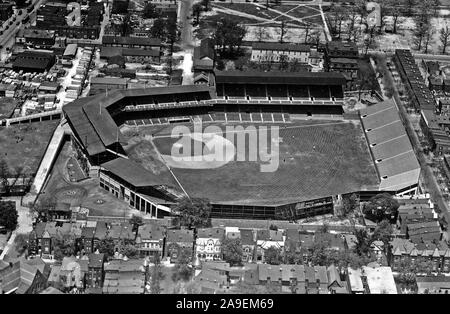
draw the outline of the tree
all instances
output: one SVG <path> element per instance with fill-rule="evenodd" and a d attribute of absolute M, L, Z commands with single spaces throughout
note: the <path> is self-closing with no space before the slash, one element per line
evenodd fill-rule
<path fill-rule="evenodd" d="M 374 41 L 375 35 L 376 25 L 371 26 L 373 27 L 368 27 L 368 34 L 366 34 L 364 41 L 364 51 L 365 49 L 364 55 L 367 56 L 368 50 L 370 48 L 374 46 L 375 40 Z"/>
<path fill-rule="evenodd" d="M 197 3 L 195 3 L 192 8 L 193 14 L 195 17 L 195 24 L 197 25 L 199 24 L 199 20 L 201 13 L 203 10 L 203 8 L 201 4 Z"/>
<path fill-rule="evenodd" d="M 185 226 L 190 229 L 195 228 L 207 228 L 211 226 L 210 211 L 211 213 L 211 206 L 208 200 L 199 198 L 183 198 L 174 208 L 174 212 L 179 214 L 174 220 L 174 224 L 178 224 L 182 226 Z"/>
<path fill-rule="evenodd" d="M 57 235 L 52 242 L 54 251 L 53 252 L 54 258 L 59 261 L 61 261 L 65 257 L 69 257 L 75 254 L 77 250 L 76 246 L 76 242 L 75 238 L 73 234 L 57 234 Z"/>
<path fill-rule="evenodd" d="M 185 248 L 179 248 L 178 253 L 179 251 L 179 254 L 177 260 L 173 269 L 172 278 L 173 282 L 177 282 L 181 280 L 186 282 L 190 280 L 193 274 L 193 270 L 191 266 L 190 265 L 192 258 L 192 253 L 189 249 Z"/>
<path fill-rule="evenodd" d="M 270 247 L 264 251 L 264 259 L 266 263 L 273 265 L 278 265 L 282 263 L 282 253 L 280 249 L 273 246 Z"/>
<path fill-rule="evenodd" d="M 310 31 L 312 27 L 313 26 L 309 23 L 305 23 L 304 28 L 305 35 L 304 40 L 304 44 L 307 44 L 309 40 Z"/>
<path fill-rule="evenodd" d="M 419 12 L 414 18 L 414 24 L 415 24 L 413 32 L 414 37 L 416 45 L 418 50 L 422 49 L 423 42 L 430 30 L 431 23 L 430 22 L 431 15 L 430 12 L 430 0 L 427 0 L 420 3 Z"/>
<path fill-rule="evenodd" d="M 161 293 L 160 280 L 162 279 L 163 275 L 162 271 L 161 270 L 160 258 L 159 254 L 156 254 L 153 259 L 154 264 L 152 268 L 151 280 L 150 287 L 151 294 L 159 294 Z"/>
<path fill-rule="evenodd" d="M 221 18 L 215 21 L 215 27 L 216 30 L 213 36 L 214 42 L 221 48 L 222 54 L 229 53 L 230 57 L 234 57 L 235 52 L 239 52 L 242 41 L 247 31 L 245 28 L 241 27 L 237 21 L 225 18 Z"/>
<path fill-rule="evenodd" d="M 287 31 L 288 30 L 287 25 L 284 20 L 282 22 L 281 20 L 280 29 L 280 43 L 283 43 L 284 36 L 286 35 Z"/>
<path fill-rule="evenodd" d="M 278 227 L 274 224 L 272 224 L 269 226 L 269 230 L 278 231 Z"/>
<path fill-rule="evenodd" d="M 158 14 L 156 6 L 152 3 L 147 3 L 144 8 L 143 11 L 143 17 L 149 19 L 157 18 L 159 14 Z"/>
<path fill-rule="evenodd" d="M 373 240 L 379 240 L 383 242 L 385 247 L 388 247 L 393 231 L 393 230 L 392 226 L 388 220 L 384 220 L 379 223 L 375 229 L 373 234 L 372 237 Z"/>
<path fill-rule="evenodd" d="M 329 231 L 329 225 L 327 223 L 323 223 L 317 230 L 318 233 L 328 233 Z"/>
<path fill-rule="evenodd" d="M 108 60 L 108 64 L 111 65 L 117 65 L 121 68 L 124 68 L 125 66 L 125 58 L 121 55 L 117 55 L 110 57 Z"/>
<path fill-rule="evenodd" d="M 359 14 L 357 9 L 353 7 L 351 7 L 348 12 L 348 22 L 347 26 L 348 32 L 348 39 L 349 41 L 356 40 L 356 35 L 357 29 L 355 26 L 357 18 Z"/>
<path fill-rule="evenodd" d="M 433 14 L 433 16 L 438 17 L 439 15 L 439 10 L 440 4 L 441 6 L 440 0 L 432 0 L 431 2 Z"/>
<path fill-rule="evenodd" d="M 340 5 L 336 5 L 332 2 L 329 13 L 330 27 L 331 25 L 330 30 L 333 35 L 338 38 L 340 38 L 341 33 L 342 29 L 342 25 L 343 21 L 347 18 L 347 14 L 344 10 Z"/>
<path fill-rule="evenodd" d="M 268 33 L 265 27 L 257 27 L 255 32 L 259 42 L 261 42 L 267 39 L 268 37 Z"/>
<path fill-rule="evenodd" d="M 372 197 L 369 202 L 365 204 L 363 211 L 367 218 L 375 222 L 380 222 L 385 219 L 392 223 L 396 221 L 398 212 L 399 205 L 398 201 L 393 198 L 390 194 L 386 193 L 381 193 L 383 194 L 378 194 Z"/>
<path fill-rule="evenodd" d="M 178 27 L 177 22 L 175 18 L 169 18 L 166 22 L 166 30 L 165 28 L 166 36 L 166 40 L 169 44 L 170 49 L 170 55 L 174 54 L 173 53 L 174 48 L 174 44 L 177 40 L 178 36 Z"/>
<path fill-rule="evenodd" d="M 21 255 L 28 249 L 28 244 L 29 234 L 25 234 L 21 233 L 22 234 L 17 234 L 16 238 L 14 239 L 15 247 L 16 251 Z"/>
<path fill-rule="evenodd" d="M 143 225 L 144 223 L 143 218 L 140 216 L 133 214 L 129 221 L 129 222 L 132 226 L 132 231 L 137 233 L 139 227 Z"/>
<path fill-rule="evenodd" d="M 405 4 L 407 13 L 408 16 L 412 16 L 413 12 L 413 7 L 414 9 L 416 0 L 406 0 Z"/>
<path fill-rule="evenodd" d="M 125 241 L 121 241 L 120 245 L 119 243 L 119 248 L 118 252 L 123 256 L 125 256 L 129 258 L 135 258 L 139 257 L 140 253 L 136 246 L 132 243 Z"/>
<path fill-rule="evenodd" d="M 343 215 L 345 216 L 355 211 L 358 207 L 358 199 L 356 195 L 354 193 L 349 196 L 348 195 L 343 197 L 343 208 L 342 206 Z"/>
<path fill-rule="evenodd" d="M 106 238 L 101 240 L 100 240 L 96 248 L 101 253 L 105 254 L 106 258 L 110 258 L 114 256 L 115 250 L 115 243 L 113 239 L 109 237 Z"/>
<path fill-rule="evenodd" d="M 121 35 L 124 37 L 128 36 L 131 33 L 132 29 L 130 14 L 126 14 L 123 19 L 122 23 L 120 24 L 121 28 Z"/>
<path fill-rule="evenodd" d="M 9 176 L 10 178 L 10 170 L 6 160 L 2 159 L 0 159 L 0 181 L 2 189 L 0 189 L 0 196 L 3 189 L 5 195 L 9 195 L 10 191 Z"/>
<path fill-rule="evenodd" d="M 397 26 L 402 16 L 402 7 L 400 2 L 396 0 L 388 0 L 387 7 L 389 11 L 389 15 L 391 15 L 393 20 L 393 33 L 396 34 L 397 32 Z"/>
<path fill-rule="evenodd" d="M 4 227 L 7 230 L 12 231 L 16 229 L 18 221 L 18 213 L 16 209 L 16 205 L 15 202 L 7 201 L 0 201 L 0 226 Z"/>
<path fill-rule="evenodd" d="M 429 53 L 428 52 L 429 44 L 431 39 L 435 32 L 435 28 L 431 26 L 431 23 L 427 29 L 425 36 L 424 42 L 425 50 L 425 54 Z"/>
<path fill-rule="evenodd" d="M 210 1 L 211 0 L 202 0 L 201 3 L 201 4 L 204 8 L 204 11 L 209 11 L 210 9 L 210 5 L 209 7 Z"/>
<path fill-rule="evenodd" d="M 222 243 L 221 248 L 223 259 L 232 266 L 238 266 L 242 265 L 243 251 L 241 240 L 239 238 L 233 239 L 225 238 Z"/>
<path fill-rule="evenodd" d="M 443 27 L 440 29 L 440 36 L 439 36 L 442 46 L 442 54 L 445 54 L 446 52 L 446 48 L 448 47 L 450 38 L 450 30 L 447 24 Z"/>
<path fill-rule="evenodd" d="M 150 29 L 150 33 L 152 37 L 162 39 L 165 35 L 165 30 L 166 24 L 165 20 L 161 18 L 156 18 L 158 19 L 155 19 L 151 28 Z"/>
<path fill-rule="evenodd" d="M 372 240 L 365 229 L 356 229 L 354 232 L 356 239 L 355 251 L 358 255 L 363 256 L 368 256 L 369 252 L 370 252 L 370 248 L 372 241 Z"/>
<path fill-rule="evenodd" d="M 53 198 L 49 197 L 46 197 L 33 204 L 29 204 L 28 206 L 30 209 L 30 213 L 36 220 L 36 222 L 46 222 L 50 219 L 49 214 L 50 211 L 55 209 L 56 207 L 56 202 Z"/>

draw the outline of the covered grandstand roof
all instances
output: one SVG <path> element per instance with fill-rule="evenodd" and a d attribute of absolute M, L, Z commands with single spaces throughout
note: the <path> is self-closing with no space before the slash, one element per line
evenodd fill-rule
<path fill-rule="evenodd" d="M 380 190 L 386 190 L 393 191 L 402 189 L 418 183 L 420 172 L 420 166 L 418 162 L 412 146 L 401 121 L 396 105 L 390 100 L 360 110 L 360 115 L 366 137 L 379 175 L 381 180 L 380 186 Z"/>
<path fill-rule="evenodd" d="M 212 91 L 210 87 L 189 85 L 191 86 L 180 86 L 160 87 L 141 89 L 117 90 L 111 92 L 107 95 L 103 93 L 92 97 L 87 97 L 78 99 L 63 107 L 63 109 L 73 128 L 80 140 L 91 156 L 105 151 L 107 147 L 116 143 L 118 139 L 122 143 L 122 136 L 115 122 L 108 111 L 108 107 L 125 98 L 142 97 L 161 95 L 170 95 L 198 93 L 209 93 L 210 98 L 212 98 Z"/>
<path fill-rule="evenodd" d="M 283 72 L 275 71 L 269 72 L 247 71 L 215 71 L 216 84 L 230 83 L 237 84 L 285 84 L 308 85 L 346 85 L 346 78 L 340 73 L 336 72 Z"/>
<path fill-rule="evenodd" d="M 136 187 L 143 187 L 161 185 L 165 185 L 158 177 L 135 162 L 125 158 L 120 157 L 108 162 L 102 164 L 101 166 L 115 175 L 119 177 L 132 185 Z"/>

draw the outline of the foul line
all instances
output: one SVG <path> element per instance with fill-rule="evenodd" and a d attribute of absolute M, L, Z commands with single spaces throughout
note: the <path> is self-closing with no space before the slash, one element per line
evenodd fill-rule
<path fill-rule="evenodd" d="M 175 180 L 186 196 L 190 199 L 190 197 L 189 195 L 183 187 L 181 183 L 177 178 L 173 172 L 170 167 L 165 160 L 161 155 L 158 149 L 154 143 L 153 141 L 150 141 L 154 148 L 159 158 L 167 168 Z"/>
<path fill-rule="evenodd" d="M 312 127 L 321 126 L 335 125 L 342 124 L 346 124 L 350 122 L 346 121 L 340 121 L 342 122 L 337 122 L 323 123 L 307 125 L 287 126 L 280 127 L 280 129 L 295 129 Z M 243 130 L 225 130 L 222 132 L 210 132 L 204 134 L 218 134 L 239 133 L 245 133 L 253 131 L 258 131 L 257 127 L 254 129 L 247 130 L 245 127 Z M 152 137 L 154 138 L 174 138 L 176 137 L 171 135 L 173 134 L 170 134 L 166 135 L 156 135 Z M 268 127 L 274 126 L 272 125 L 264 125 Z M 252 123 L 250 126 L 254 126 Z M 206 130 L 202 130 L 203 133 Z M 280 125 L 275 125 L 278 126 Z M 195 132 L 190 132 L 193 133 Z M 154 144 L 153 145 L 156 147 Z M 159 155 L 159 150 L 158 153 Z"/>

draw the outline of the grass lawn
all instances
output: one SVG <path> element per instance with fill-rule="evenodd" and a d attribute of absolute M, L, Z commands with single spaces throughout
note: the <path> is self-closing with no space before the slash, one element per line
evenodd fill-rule
<path fill-rule="evenodd" d="M 360 125 L 355 122 L 335 122 L 314 120 L 306 123 L 301 122 L 279 127 L 280 136 L 279 167 L 275 172 L 260 172 L 261 161 L 232 161 L 219 168 L 213 169 L 188 169 L 172 167 L 172 171 L 190 196 L 199 197 L 206 197 L 213 201 L 224 202 L 231 201 L 243 203 L 249 202 L 262 204 L 292 201 L 298 201 L 360 190 L 372 189 L 378 185 L 378 178 L 365 140 Z M 153 139 L 161 154 L 169 154 L 171 146 L 178 139 L 169 137 Z M 167 129 L 161 132 L 167 134 Z"/>
<path fill-rule="evenodd" d="M 0 119 L 9 118 L 12 114 L 15 108 L 16 108 L 17 102 L 14 98 L 7 97 L 4 97 L 0 98 Z"/>
<path fill-rule="evenodd" d="M 15 174 L 15 168 L 19 166 L 24 168 L 23 172 L 33 176 L 36 173 L 39 166 L 40 162 L 44 155 L 48 144 L 55 129 L 59 123 L 59 120 L 39 122 L 23 125 L 13 125 L 9 127 L 0 128 L 0 143 L 1 148 L 0 153 L 0 158 L 3 158 L 7 163 L 11 171 Z"/>

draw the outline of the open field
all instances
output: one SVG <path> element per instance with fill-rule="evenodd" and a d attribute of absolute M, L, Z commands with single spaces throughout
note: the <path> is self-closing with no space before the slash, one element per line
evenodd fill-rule
<path fill-rule="evenodd" d="M 183 187 L 191 197 L 207 197 L 213 202 L 268 204 L 279 204 L 317 198 L 354 191 L 377 188 L 378 178 L 361 128 L 358 122 L 342 121 L 325 121 L 311 120 L 280 125 L 279 132 L 280 139 L 279 150 L 279 168 L 274 172 L 261 172 L 260 167 L 264 162 L 259 158 L 255 161 L 249 161 L 246 157 L 244 161 L 232 160 L 217 168 L 209 169 L 187 169 L 188 166 L 176 167 L 172 165 L 171 169 Z M 156 131 L 151 127 L 141 129 L 155 134 L 153 141 L 161 155 L 170 155 L 171 146 L 180 139 L 169 136 L 172 126 Z M 237 150 L 236 155 L 248 157 L 249 144 L 247 135 L 244 152 Z M 222 127 L 224 124 L 213 124 Z"/>
<path fill-rule="evenodd" d="M 23 173 L 33 175 L 37 172 L 40 162 L 44 155 L 48 144 L 53 133 L 59 122 L 59 120 L 54 120 L 22 125 L 13 125 L 9 127 L 0 128 L 0 158 L 4 159 L 7 163 L 11 172 L 14 174 L 17 167 L 23 167 Z"/>
<path fill-rule="evenodd" d="M 315 6 L 295 5 L 287 5 L 271 6 L 267 10 L 264 4 L 250 3 L 211 3 L 212 10 L 203 14 L 200 22 L 200 26 L 196 34 L 198 38 L 203 38 L 208 36 L 214 32 L 213 23 L 219 19 L 224 18 L 238 22 L 243 26 L 247 28 L 247 34 L 244 40 L 261 40 L 254 38 L 253 33 L 258 33 L 259 28 L 264 27 L 266 34 L 264 41 L 279 41 L 279 31 L 282 21 L 286 23 L 287 33 L 285 34 L 284 41 L 289 42 L 298 42 L 298 38 L 304 37 L 304 29 L 306 24 L 311 24 L 311 28 L 317 30 L 320 35 L 322 33 L 323 23 L 320 13 L 319 7 Z"/>

